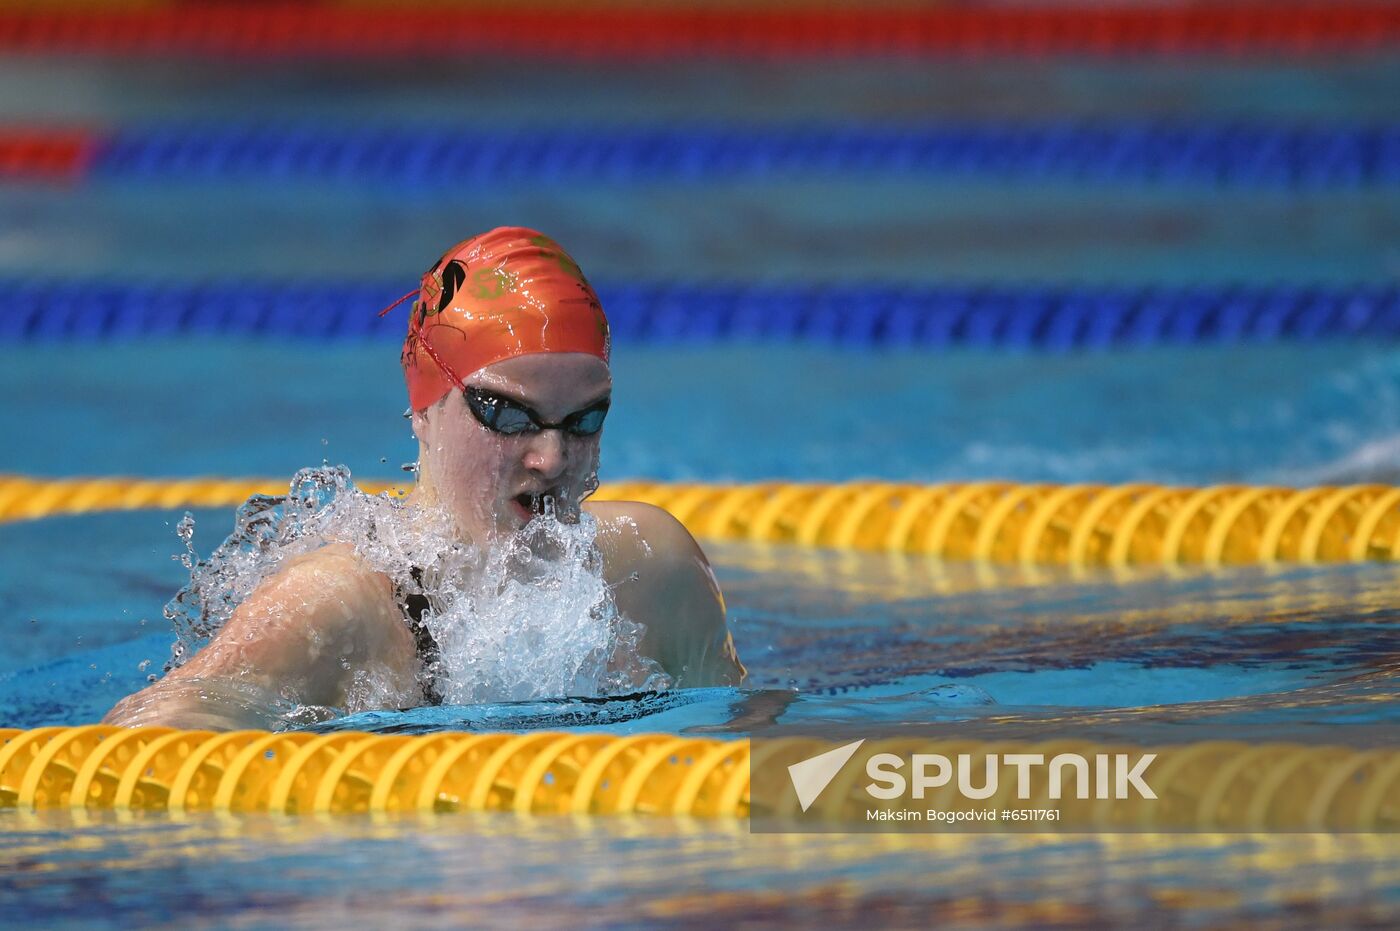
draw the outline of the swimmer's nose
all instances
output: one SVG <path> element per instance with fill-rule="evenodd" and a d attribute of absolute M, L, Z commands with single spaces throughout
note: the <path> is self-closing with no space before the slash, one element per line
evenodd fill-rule
<path fill-rule="evenodd" d="M 561 431 L 556 429 L 546 429 L 533 436 L 529 444 L 523 462 L 526 468 L 546 479 L 551 480 L 561 475 L 567 466 L 567 455 L 564 437 Z"/>

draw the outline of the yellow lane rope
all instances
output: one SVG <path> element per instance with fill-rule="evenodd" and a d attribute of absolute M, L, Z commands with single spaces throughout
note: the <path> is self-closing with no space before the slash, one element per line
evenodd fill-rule
<path fill-rule="evenodd" d="M 187 731 L 98 725 L 0 731 L 0 808 L 49 809 L 304 814 L 483 811 L 577 815 L 644 814 L 723 818 L 796 815 L 797 799 L 786 776 L 788 766 L 833 748 L 814 737 L 729 741 L 662 734 L 626 736 L 566 733 L 389 735 Z M 1029 794 L 1022 797 L 1019 778 L 1002 779 L 993 796 L 977 800 L 963 798 L 953 781 L 904 806 L 945 810 L 1010 807 L 1058 810 L 1055 825 L 1064 828 L 1192 828 L 1204 830 L 1393 830 L 1400 826 L 1400 750 L 1213 741 L 1145 749 L 1063 740 L 1044 743 L 870 740 L 821 794 L 814 807 L 817 818 L 848 818 L 870 804 L 865 762 L 876 753 L 972 754 L 981 787 L 984 754 L 1036 754 L 1045 762 L 1067 753 L 1079 754 L 1093 767 L 1099 754 L 1156 754 L 1141 776 L 1156 796 L 1106 800 L 1086 782 L 1080 792 L 1070 770 L 1063 785 L 1045 770 L 1028 782 Z M 751 774 L 762 771 L 770 788 L 751 795 Z"/>
<path fill-rule="evenodd" d="M 1152 485 L 1064 485 L 987 482 L 922 485 L 867 482 L 832 484 L 768 483 L 745 485 L 674 484 L 636 481 L 604 484 L 594 497 L 599 500 L 638 500 L 668 509 L 699 538 L 870 550 L 1019 565 L 1148 566 L 1400 561 L 1400 487 L 1381 485 L 1324 486 L 1300 489 L 1237 485 L 1195 488 Z M 0 522 L 109 510 L 235 506 L 254 494 L 285 494 L 286 482 L 251 479 L 146 480 L 118 478 L 49 480 L 0 475 Z M 404 487 L 386 483 L 365 483 L 368 493 L 402 492 Z"/>

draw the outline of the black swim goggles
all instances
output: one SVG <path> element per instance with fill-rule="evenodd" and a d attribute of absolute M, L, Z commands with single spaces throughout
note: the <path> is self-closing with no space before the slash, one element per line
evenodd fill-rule
<path fill-rule="evenodd" d="M 584 437 L 596 435 L 602 429 L 610 404 L 610 399 L 605 399 L 569 415 L 561 421 L 550 423 L 543 421 L 534 410 L 514 400 L 474 386 L 468 386 L 464 391 L 466 402 L 477 421 L 489 430 L 504 435 L 516 435 L 540 432 L 551 429 L 558 429 L 574 436 Z"/>

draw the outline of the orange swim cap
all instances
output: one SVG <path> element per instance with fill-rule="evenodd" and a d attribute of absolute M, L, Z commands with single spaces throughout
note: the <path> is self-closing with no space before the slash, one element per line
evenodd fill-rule
<path fill-rule="evenodd" d="M 448 250 L 425 274 L 414 304 L 401 358 L 413 410 L 423 410 L 455 388 L 465 388 L 464 379 L 482 367 L 507 358 L 534 353 L 581 352 L 609 361 L 610 330 L 597 296 L 572 258 L 553 240 L 531 229 L 503 226 L 466 240 Z"/>

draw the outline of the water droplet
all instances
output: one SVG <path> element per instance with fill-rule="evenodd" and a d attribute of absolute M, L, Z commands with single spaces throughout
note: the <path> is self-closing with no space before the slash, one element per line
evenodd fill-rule
<path fill-rule="evenodd" d="M 195 528 L 195 520 L 191 512 L 186 511 L 176 526 L 177 535 L 185 547 L 185 552 L 172 557 L 187 569 L 192 569 L 197 561 L 197 554 L 193 548 L 192 541 Z"/>

